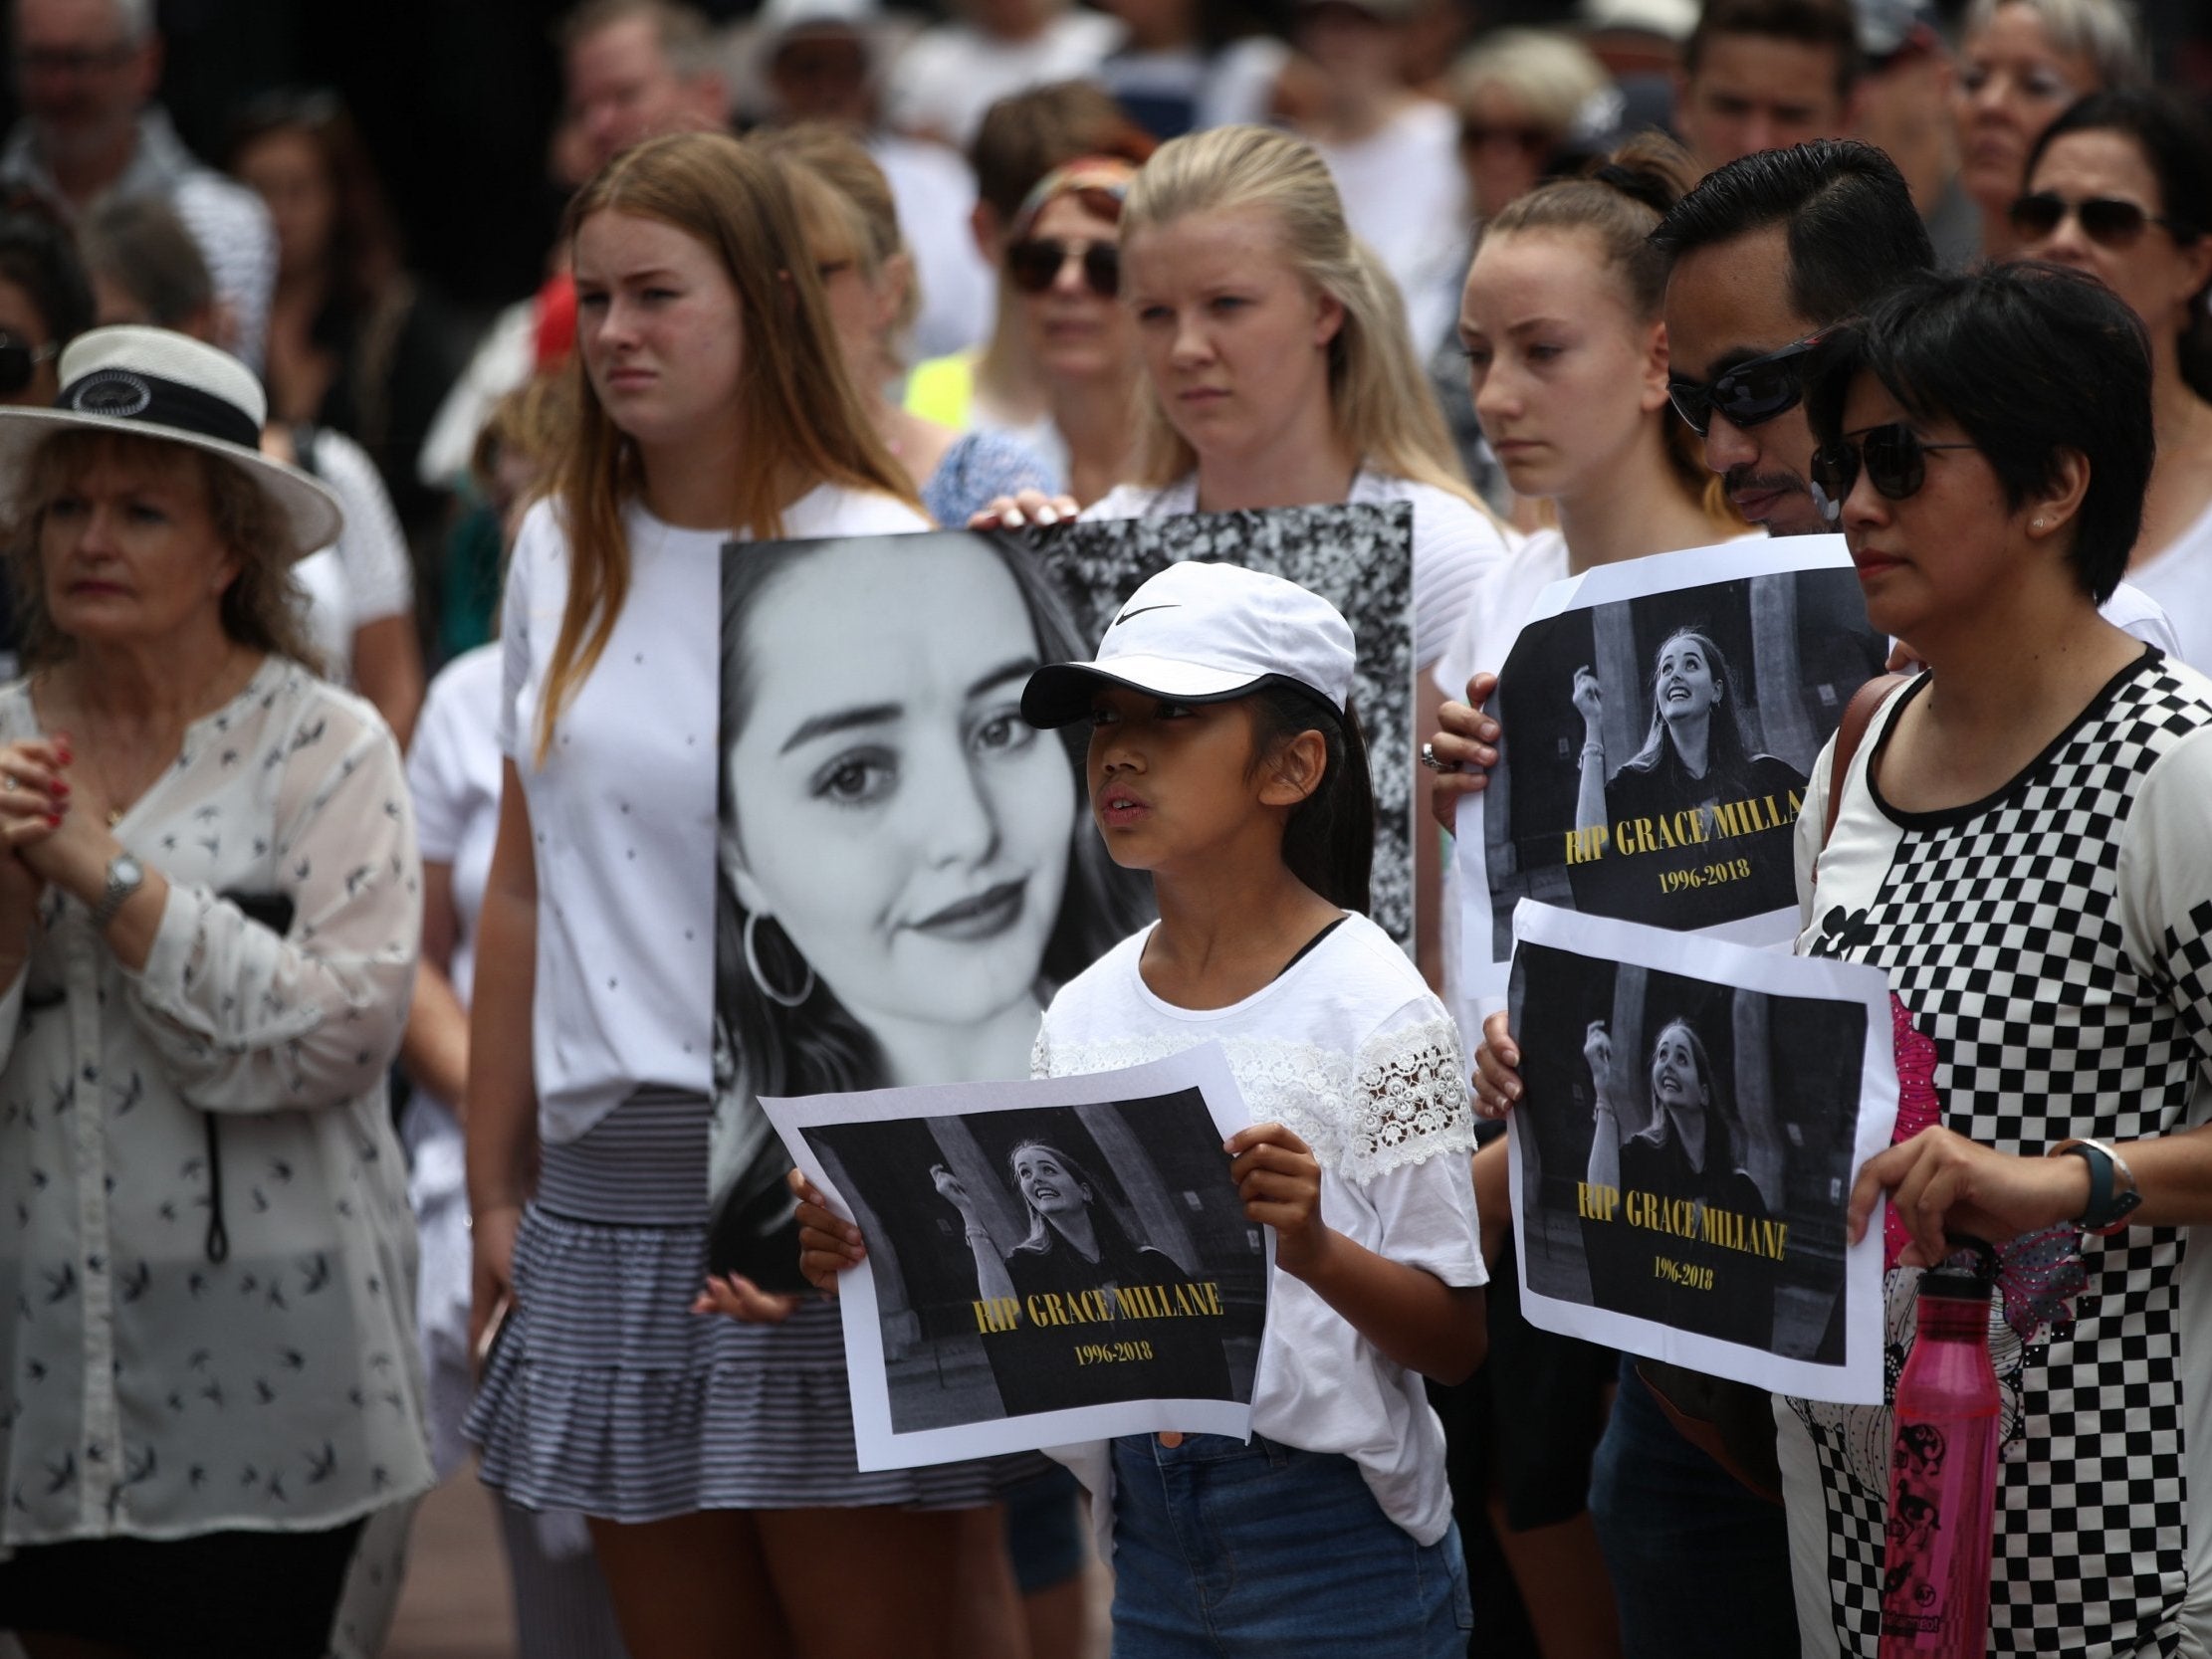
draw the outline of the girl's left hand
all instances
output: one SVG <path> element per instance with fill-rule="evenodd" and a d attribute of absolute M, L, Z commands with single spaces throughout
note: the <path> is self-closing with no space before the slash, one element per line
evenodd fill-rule
<path fill-rule="evenodd" d="M 1277 1235 L 1276 1264 L 1299 1279 L 1308 1277 L 1320 1258 L 1330 1232 L 1320 1214 L 1320 1165 L 1305 1142 L 1281 1124 L 1270 1123 L 1241 1130 L 1224 1143 L 1247 1220 L 1273 1228 Z"/>
<path fill-rule="evenodd" d="M 2081 1157 L 2026 1157 L 2000 1152 L 1943 1128 L 1931 1127 L 1870 1159 L 1861 1169 L 1849 1203 L 1848 1232 L 1851 1244 L 1861 1241 L 1880 1195 L 1886 1190 L 1912 1241 L 1899 1258 L 1899 1265 L 1925 1267 L 1938 1262 L 1952 1249 L 1945 1234 L 1971 1235 L 1995 1244 L 2076 1218 L 2088 1204 L 2089 1173 Z"/>

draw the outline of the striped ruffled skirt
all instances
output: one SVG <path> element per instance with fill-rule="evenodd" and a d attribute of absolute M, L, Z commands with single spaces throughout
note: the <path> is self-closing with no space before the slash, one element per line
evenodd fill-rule
<path fill-rule="evenodd" d="M 752 1326 L 688 1311 L 706 1279 L 708 1102 L 698 1095 L 642 1088 L 574 1142 L 545 1146 L 537 1196 L 522 1216 L 514 1264 L 516 1303 L 467 1417 L 466 1432 L 480 1447 L 482 1479 L 528 1509 L 569 1509 L 621 1523 L 641 1523 L 703 1510 L 892 1506 L 946 1510 L 992 1502 L 1005 1484 L 1044 1466 L 1035 1456 L 867 1473 L 857 1470 L 838 1309 L 811 1298 L 780 1326 Z"/>

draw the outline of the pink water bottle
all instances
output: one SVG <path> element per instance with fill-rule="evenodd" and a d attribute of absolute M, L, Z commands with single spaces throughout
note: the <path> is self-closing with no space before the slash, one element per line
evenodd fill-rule
<path fill-rule="evenodd" d="M 1955 1257 L 1924 1273 L 1919 1284 L 1915 1343 L 1896 1387 L 1879 1659 L 1984 1659 L 1986 1644 L 2000 1398 L 1987 1344 L 1993 1255 L 1977 1240 L 1979 1269 Z"/>

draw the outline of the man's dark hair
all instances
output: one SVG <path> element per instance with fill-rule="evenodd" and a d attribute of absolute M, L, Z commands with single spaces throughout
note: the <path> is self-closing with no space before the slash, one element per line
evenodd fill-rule
<path fill-rule="evenodd" d="M 1051 170 L 1088 155 L 1112 155 L 1141 166 L 1158 144 L 1105 90 L 1087 82 L 1062 82 L 1035 87 L 997 101 L 988 108 L 969 150 L 969 160 L 977 179 L 979 199 L 994 210 L 1002 226 L 1011 224 L 1029 190 Z"/>
<path fill-rule="evenodd" d="M 1707 0 L 1683 49 L 1684 78 L 1695 80 L 1707 44 L 1716 36 L 1739 35 L 1757 36 L 1832 50 L 1836 67 L 1835 89 L 1839 97 L 1849 95 L 1863 67 L 1853 0 Z"/>
<path fill-rule="evenodd" d="M 1820 139 L 1788 148 L 1756 152 L 1715 169 L 1664 216 L 1650 241 L 1671 260 L 1691 251 L 1731 241 L 1777 223 L 1787 225 L 1790 305 L 1798 315 L 1820 325 L 1854 315 L 1901 281 L 1935 269 L 1934 249 L 1900 172 L 1882 150 L 1853 139 Z"/>
<path fill-rule="evenodd" d="M 2155 450 L 2148 342 L 2134 311 L 2093 278 L 2061 267 L 2027 262 L 1961 275 L 1928 273 L 1909 279 L 1874 303 L 1863 318 L 1839 331 L 1805 400 L 1809 423 L 1818 443 L 1833 443 L 1842 433 L 1844 406 L 1854 380 L 1870 372 L 1916 421 L 1956 423 L 1992 468 L 2014 512 L 2035 492 L 2052 484 L 2066 452 L 2084 455 L 2091 471 L 2071 555 L 2081 587 L 2101 604 L 2124 574 L 2136 538 Z"/>

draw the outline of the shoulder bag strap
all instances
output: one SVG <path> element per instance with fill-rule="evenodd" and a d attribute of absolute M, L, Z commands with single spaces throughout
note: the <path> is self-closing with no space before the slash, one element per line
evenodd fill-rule
<path fill-rule="evenodd" d="M 1826 805 L 1822 845 L 1832 836 L 1840 810 L 1842 791 L 1850 766 L 1877 714 L 1894 690 L 1906 683 L 1910 676 L 1894 673 L 1879 675 L 1866 682 L 1849 701 L 1839 724 Z"/>

